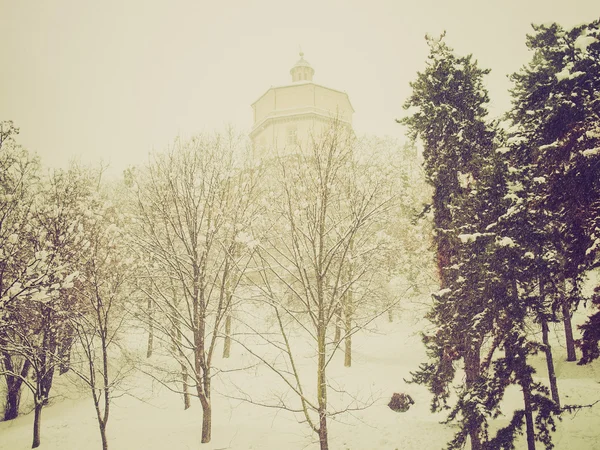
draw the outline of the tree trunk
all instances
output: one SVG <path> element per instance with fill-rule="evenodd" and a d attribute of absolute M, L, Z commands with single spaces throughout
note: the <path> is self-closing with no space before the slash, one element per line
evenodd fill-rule
<path fill-rule="evenodd" d="M 342 319 L 341 310 L 341 306 L 342 305 L 338 304 L 335 309 L 335 314 L 334 312 L 335 320 L 335 328 L 334 343 L 336 347 L 340 343 L 341 337 L 341 325 Z"/>
<path fill-rule="evenodd" d="M 351 367 L 352 359 L 352 320 L 354 311 L 353 298 L 353 293 L 351 287 L 349 287 L 344 296 L 344 312 L 345 350 L 344 367 Z M 352 279 L 353 273 L 352 267 L 350 263 L 348 270 L 347 277 L 347 282 L 350 283 Z"/>
<path fill-rule="evenodd" d="M 14 419 L 18 416 L 21 396 L 23 379 L 27 377 L 29 372 L 30 364 L 29 360 L 25 360 L 20 371 L 20 377 L 6 374 L 5 379 L 7 387 L 5 408 L 4 413 L 4 420 L 6 421 Z M 12 358 L 6 352 L 4 355 L 4 360 L 5 368 L 10 371 L 14 371 Z"/>
<path fill-rule="evenodd" d="M 9 386 L 6 395 L 6 401 L 4 415 L 4 420 L 6 421 L 14 419 L 18 416 L 18 412 L 20 403 L 21 391 L 20 386 L 15 388 L 15 382 L 13 381 L 9 382 L 7 376 L 7 383 Z"/>
<path fill-rule="evenodd" d="M 319 419 L 320 423 L 318 431 L 321 450 L 328 450 L 327 422 L 326 418 L 327 402 L 326 368 L 326 348 L 325 344 L 326 330 L 326 326 L 321 316 L 320 318 L 317 333 L 318 356 L 317 377 L 317 387 L 318 407 Z"/>
<path fill-rule="evenodd" d="M 184 410 L 189 409 L 190 405 L 190 397 L 188 384 L 188 380 L 189 376 L 187 367 L 185 363 L 185 357 L 183 352 L 181 348 L 181 343 L 182 335 L 179 320 L 177 316 L 173 318 L 175 330 L 173 340 L 173 352 L 179 355 L 180 368 L 181 368 L 183 395 L 184 406 Z"/>
<path fill-rule="evenodd" d="M 36 448 L 40 446 L 41 440 L 40 441 L 41 420 L 41 416 L 43 405 L 43 399 L 40 398 L 35 400 L 34 419 L 33 435 L 33 439 L 32 448 Z"/>
<path fill-rule="evenodd" d="M 231 342 L 231 320 L 232 322 L 231 314 L 228 312 L 226 316 L 225 325 L 225 332 L 223 352 L 223 358 L 229 358 L 230 356 Z"/>
<path fill-rule="evenodd" d="M 352 342 L 351 325 L 352 325 L 350 312 L 347 309 L 345 317 L 345 341 L 344 364 L 345 367 L 351 367 L 352 359 Z"/>
<path fill-rule="evenodd" d="M 563 321 L 565 334 L 567 353 L 567 361 L 576 361 L 577 359 L 575 348 L 575 345 L 571 320 L 571 315 L 570 306 L 565 299 L 562 305 Z"/>
<path fill-rule="evenodd" d="M 542 338 L 544 346 L 548 372 L 550 386 L 551 390 L 552 398 L 560 409 L 560 400 L 558 391 L 557 382 L 553 360 L 552 352 L 551 347 L 549 341 L 549 334 L 548 323 L 546 319 L 542 317 L 541 321 L 542 331 Z"/>
<path fill-rule="evenodd" d="M 100 427 L 100 431 L 102 443 L 102 449 L 104 450 L 108 450 L 107 436 L 106 433 L 106 426 L 105 426 L 101 424 Z"/>
<path fill-rule="evenodd" d="M 203 411 L 202 430 L 201 443 L 207 443 L 211 441 L 212 410 L 210 402 L 206 399 L 201 399 L 201 402 Z"/>
<path fill-rule="evenodd" d="M 59 357 L 60 361 L 59 366 L 59 375 L 62 375 L 68 372 L 70 369 L 71 351 L 74 338 L 74 330 L 69 329 L 66 334 L 61 341 L 59 345 Z"/>
<path fill-rule="evenodd" d="M 4 405 L 4 420 L 11 420 L 15 418 L 19 415 L 19 406 L 21 402 L 21 388 L 23 385 L 23 379 L 27 377 L 31 363 L 26 359 L 21 367 L 20 373 L 20 377 L 7 374 L 3 376 L 6 381 L 6 402 Z M 4 352 L 3 353 L 4 368 L 10 372 L 15 372 L 14 361 L 8 353 Z"/>
<path fill-rule="evenodd" d="M 153 351 L 153 337 L 154 333 L 153 324 L 153 301 L 150 296 L 148 299 L 148 324 L 149 326 L 148 331 L 147 354 L 147 358 L 151 358 Z"/>
<path fill-rule="evenodd" d="M 182 363 L 182 374 L 183 394 L 184 406 L 184 410 L 186 410 L 190 408 L 190 397 L 188 385 L 188 374 L 186 366 Z"/>
<path fill-rule="evenodd" d="M 49 401 L 49 393 L 51 389 L 53 381 L 53 378 L 55 370 L 54 366 L 50 366 L 47 370 L 42 377 L 41 383 L 42 391 L 43 404 L 44 406 L 48 405 Z"/>
<path fill-rule="evenodd" d="M 532 409 L 531 400 L 530 379 L 521 382 L 522 387 L 525 410 L 526 427 L 527 445 L 527 450 L 535 450 L 535 434 L 533 418 L 533 413 Z"/>
<path fill-rule="evenodd" d="M 351 367 L 352 359 L 352 322 L 354 310 L 352 286 L 353 272 L 353 263 L 349 262 L 346 275 L 347 277 L 346 281 L 349 285 L 344 297 L 344 303 L 345 341 L 345 356 L 344 363 L 345 367 Z M 353 246 L 353 242 L 350 240 L 349 247 L 349 251 L 352 255 Z"/>
<path fill-rule="evenodd" d="M 389 307 L 388 310 L 388 321 L 389 323 L 393 323 L 393 311 L 391 307 Z"/>
<path fill-rule="evenodd" d="M 326 415 L 324 411 L 320 412 L 320 417 L 319 436 L 320 450 L 328 450 L 328 439 L 327 426 Z"/>
<path fill-rule="evenodd" d="M 467 348 L 464 355 L 465 376 L 467 389 L 472 388 L 479 378 L 481 365 L 480 360 L 480 349 L 478 344 L 475 348 L 471 348 L 472 343 L 468 342 L 464 344 Z M 478 422 L 469 424 L 469 433 L 472 450 L 481 450 L 482 448 L 480 434 L 480 426 Z"/>

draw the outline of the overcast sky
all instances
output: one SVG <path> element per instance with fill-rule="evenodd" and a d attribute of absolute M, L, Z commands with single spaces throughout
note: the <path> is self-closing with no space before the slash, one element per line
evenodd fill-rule
<path fill-rule="evenodd" d="M 424 66 L 427 50 L 423 35 L 447 32 L 447 41 L 460 55 L 472 53 L 483 67 L 493 69 L 488 81 L 494 116 L 509 108 L 507 75 L 517 70 L 530 59 L 524 43 L 531 23 L 558 22 L 567 27 L 599 18 L 599 0 L 515 0 L 493 1 L 471 0 L 342 0 L 154 1 L 0 0 L 0 120 L 13 120 L 21 130 L 20 143 L 41 155 L 44 166 L 63 167 L 75 156 L 85 163 L 106 160 L 117 173 L 129 165 L 144 163 L 148 151 L 164 149 L 177 135 L 186 136 L 232 124 L 247 132 L 252 125 L 251 104 L 272 85 L 287 84 L 300 47 L 315 70 L 315 82 L 347 92 L 355 110 L 354 121 L 356 132 L 401 137 L 404 130 L 393 120 L 403 115 L 402 104 L 410 92 L 409 83 Z"/>

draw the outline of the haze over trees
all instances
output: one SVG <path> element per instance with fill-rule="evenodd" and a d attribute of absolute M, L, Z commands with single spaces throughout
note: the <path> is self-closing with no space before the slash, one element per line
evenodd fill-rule
<path fill-rule="evenodd" d="M 220 411 L 226 401 L 281 411 L 322 450 L 334 447 L 336 426 L 393 397 L 411 400 L 392 426 L 400 426 L 420 406 L 411 399 L 427 388 L 432 412 L 446 414 L 450 449 L 552 448 L 564 414 L 594 405 L 595 397 L 587 404 L 571 404 L 562 391 L 560 364 L 567 359 L 576 371 L 586 371 L 600 356 L 600 311 L 580 320 L 587 301 L 600 306 L 600 287 L 587 299 L 583 285 L 600 262 L 600 20 L 566 30 L 556 24 L 534 26 L 527 40 L 532 60 L 512 77 L 512 107 L 500 121 L 487 117 L 486 68 L 481 68 L 474 56 L 459 56 L 442 37 L 426 37 L 430 52 L 424 69 L 417 74 L 400 123 L 406 126 L 410 143 L 357 135 L 335 119 L 323 133 L 290 144 L 284 155 L 253 162 L 248 138 L 231 130 L 176 140 L 170 147 L 125 172 L 121 180 L 105 180 L 102 169 L 72 165 L 66 170 L 44 171 L 36 157 L 18 145 L 18 130 L 11 121 L 0 123 L 0 391 L 3 421 L 12 421 L 32 410 L 32 448 L 43 445 L 43 413 L 69 385 L 89 395 L 103 450 L 120 438 L 109 427 L 120 395 L 154 395 L 131 386 L 142 379 L 168 389 L 199 432 L 198 444 L 212 443 L 216 430 L 225 430 Z M 364 343 L 384 333 L 387 346 L 397 347 L 415 330 L 421 331 L 426 357 L 403 376 L 410 379 L 402 392 L 374 393 L 369 382 L 373 373 L 357 372 L 357 361 L 394 371 L 394 366 L 377 366 L 378 348 L 365 349 Z M 354 376 L 361 382 L 351 388 L 344 382 Z M 416 301 L 428 306 L 423 318 Z M 389 444 L 373 441 L 372 449 Z M 381 414 L 398 414 L 386 407 Z"/>

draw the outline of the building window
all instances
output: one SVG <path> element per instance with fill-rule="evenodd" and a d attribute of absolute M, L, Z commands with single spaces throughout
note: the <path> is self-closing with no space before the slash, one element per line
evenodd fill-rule
<path fill-rule="evenodd" d="M 289 126 L 287 130 L 287 144 L 290 145 L 296 145 L 297 143 L 297 128 L 294 126 Z"/>

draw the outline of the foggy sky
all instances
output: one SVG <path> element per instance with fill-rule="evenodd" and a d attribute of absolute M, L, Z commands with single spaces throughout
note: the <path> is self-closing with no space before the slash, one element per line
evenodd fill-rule
<path fill-rule="evenodd" d="M 44 166 L 65 167 L 71 158 L 78 157 L 84 163 L 109 161 L 115 174 L 129 165 L 143 164 L 149 151 L 163 149 L 176 137 L 222 128 L 229 123 L 246 132 L 252 125 L 251 104 L 271 86 L 290 83 L 289 70 L 298 59 L 299 46 L 315 70 L 314 82 L 347 92 L 355 110 L 354 121 L 356 132 L 401 137 L 404 130 L 393 120 L 403 115 L 402 104 L 410 92 L 409 83 L 424 66 L 427 54 L 424 34 L 438 35 L 446 29 L 448 43 L 460 55 L 472 53 L 483 67 L 493 69 L 487 84 L 492 98 L 491 113 L 496 116 L 509 107 L 507 74 L 517 71 L 530 58 L 525 46 L 525 34 L 531 31 L 530 24 L 556 21 L 567 27 L 596 19 L 600 12 L 597 0 L 548 1 L 540 0 L 509 0 L 501 2 L 431 0 L 413 1 L 391 0 L 214 1 L 28 1 L 0 0 L 0 120 L 13 120 L 21 130 L 19 142 L 41 156 Z"/>

